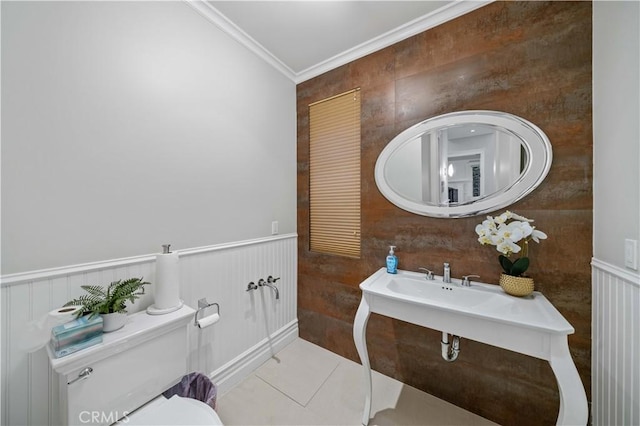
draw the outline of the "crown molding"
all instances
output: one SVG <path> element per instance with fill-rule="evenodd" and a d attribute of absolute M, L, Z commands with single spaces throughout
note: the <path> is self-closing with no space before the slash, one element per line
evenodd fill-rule
<path fill-rule="evenodd" d="M 231 21 L 208 2 L 200 0 L 183 0 L 194 9 L 217 27 L 256 54 L 296 84 L 300 83 L 386 47 L 463 15 L 493 2 L 495 0 L 458 0 L 370 40 L 345 51 L 300 72 L 295 72 L 249 35 Z"/>
<path fill-rule="evenodd" d="M 495 0 L 460 0 L 443 7 L 374 38 L 304 70 L 296 74 L 295 82 L 300 83 L 355 60 L 377 51 L 463 15 L 493 2 Z"/>
<path fill-rule="evenodd" d="M 182 0 L 198 12 L 202 16 L 221 30 L 246 47 L 288 78 L 294 81 L 296 80 L 296 73 L 253 38 L 231 21 L 214 7 L 206 1 L 200 0 Z"/>

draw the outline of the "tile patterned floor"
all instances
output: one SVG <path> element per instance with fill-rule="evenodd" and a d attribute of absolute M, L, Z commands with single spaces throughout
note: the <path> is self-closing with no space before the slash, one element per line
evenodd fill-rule
<path fill-rule="evenodd" d="M 362 367 L 358 364 L 304 340 L 298 339 L 282 350 L 242 382 L 218 398 L 218 413 L 224 425 L 360 425 L 364 401 L 362 378 Z M 381 374 L 373 371 L 373 396 L 371 425 L 496 425 L 490 421 Z"/>

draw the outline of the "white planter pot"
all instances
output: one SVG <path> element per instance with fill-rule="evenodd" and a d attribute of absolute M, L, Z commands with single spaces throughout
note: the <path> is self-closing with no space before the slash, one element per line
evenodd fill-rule
<path fill-rule="evenodd" d="M 110 332 L 115 331 L 123 327 L 127 321 L 127 313 L 111 313 L 109 314 L 101 314 L 103 321 L 103 332 Z"/>

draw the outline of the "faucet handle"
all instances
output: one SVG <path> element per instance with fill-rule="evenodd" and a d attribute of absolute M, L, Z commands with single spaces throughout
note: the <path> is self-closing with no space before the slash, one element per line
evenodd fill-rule
<path fill-rule="evenodd" d="M 274 283 L 281 278 L 279 277 L 275 278 L 270 275 L 269 275 L 267 279 L 267 282 L 270 283 Z"/>
<path fill-rule="evenodd" d="M 470 278 L 480 278 L 480 276 L 478 275 L 467 275 L 462 277 L 463 278 L 462 285 L 465 286 L 470 286 Z"/>
<path fill-rule="evenodd" d="M 424 277 L 428 280 L 434 280 L 433 271 L 430 270 L 426 268 L 420 267 L 419 270 L 422 270 L 426 272 L 426 277 Z"/>

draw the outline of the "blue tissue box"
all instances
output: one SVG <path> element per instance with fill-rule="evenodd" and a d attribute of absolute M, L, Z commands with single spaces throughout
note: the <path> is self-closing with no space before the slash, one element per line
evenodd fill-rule
<path fill-rule="evenodd" d="M 56 359 L 102 342 L 103 326 L 103 319 L 99 316 L 94 316 L 90 320 L 88 315 L 55 327 L 51 330 L 51 347 Z"/>

